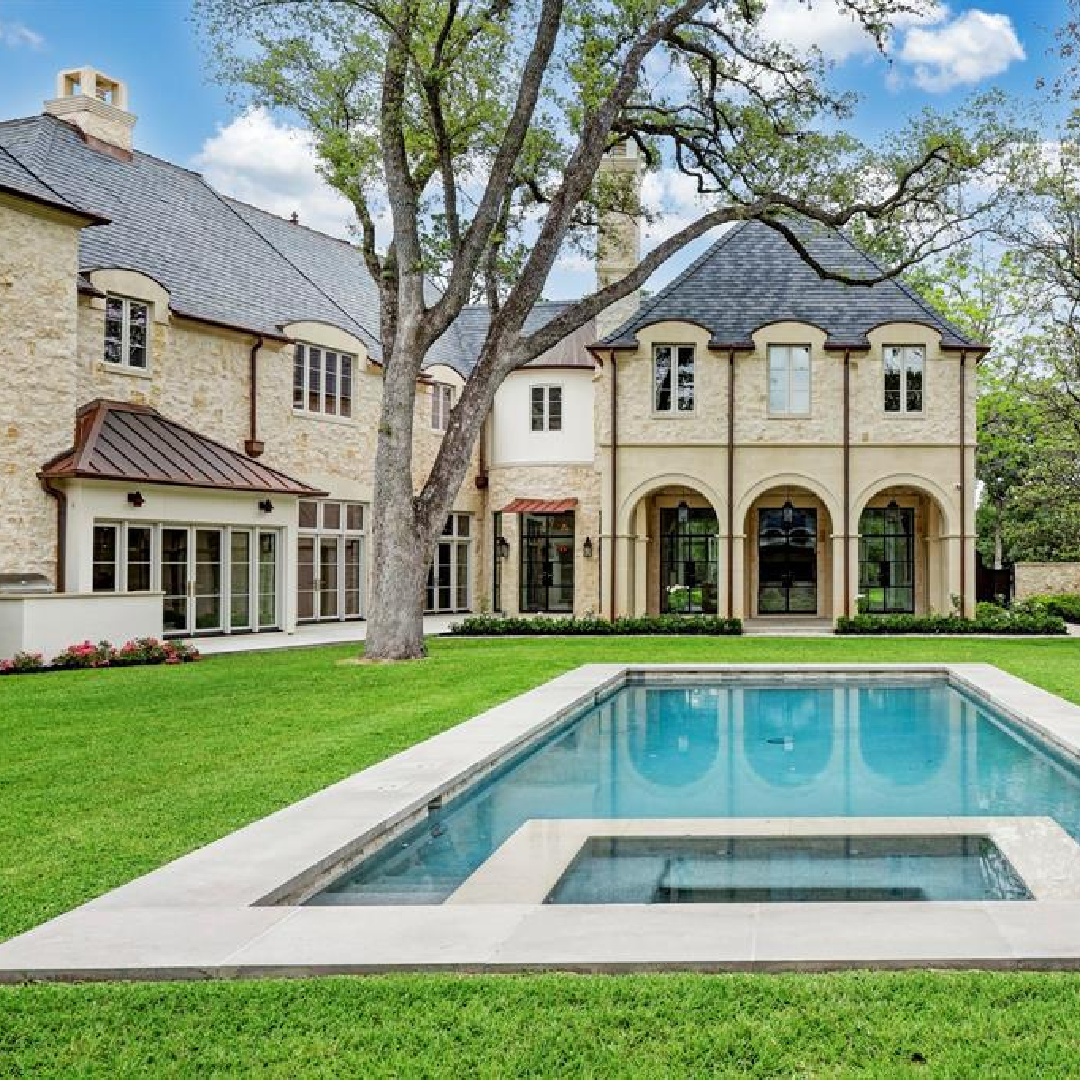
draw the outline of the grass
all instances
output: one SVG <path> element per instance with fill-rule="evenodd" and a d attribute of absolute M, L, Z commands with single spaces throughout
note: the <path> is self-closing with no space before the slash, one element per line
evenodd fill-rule
<path fill-rule="evenodd" d="M 1063 975 L 873 974 L 819 976 L 465 978 L 398 976 L 363 980 L 0 988 L 0 1075 L 196 1074 L 263 1069 L 270 1075 L 460 1076 L 469 1075 L 833 1075 L 850 1069 L 881 1076 L 930 1066 L 945 1074 L 1069 1075 L 1080 1046 L 1080 984 Z M 663 639 L 434 640 L 427 661 L 393 666 L 341 665 L 351 646 L 215 658 L 185 667 L 76 672 L 0 679 L 0 938 L 13 935 L 580 663 L 592 661 L 988 661 L 1080 704 L 1080 641 L 1040 640 Z"/>

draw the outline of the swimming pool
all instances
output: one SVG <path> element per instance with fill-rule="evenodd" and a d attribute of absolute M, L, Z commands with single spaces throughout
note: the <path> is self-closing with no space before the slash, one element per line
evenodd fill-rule
<path fill-rule="evenodd" d="M 747 678 L 658 682 L 632 680 L 495 770 L 308 900 L 310 905 L 425 905 L 442 903 L 527 821 L 541 819 L 976 817 L 1053 817 L 1073 838 L 1080 838 L 1080 770 L 1073 761 L 941 677 L 815 677 L 802 681 Z"/>

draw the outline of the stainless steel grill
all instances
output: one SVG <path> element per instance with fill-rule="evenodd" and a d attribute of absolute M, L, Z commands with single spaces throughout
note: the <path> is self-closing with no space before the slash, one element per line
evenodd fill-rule
<path fill-rule="evenodd" d="M 52 593 L 56 590 L 54 585 L 44 574 L 36 573 L 0 573 L 0 596 L 36 595 Z"/>

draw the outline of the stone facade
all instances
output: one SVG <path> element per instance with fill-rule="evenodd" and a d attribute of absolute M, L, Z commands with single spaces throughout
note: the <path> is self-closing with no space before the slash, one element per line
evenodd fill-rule
<path fill-rule="evenodd" d="M 0 362 L 5 388 L 0 397 L 0 504 L 3 514 L 0 548 L 0 572 L 35 572 L 54 578 L 57 510 L 56 501 L 47 495 L 36 476 L 38 467 L 70 445 L 77 398 L 74 360 L 77 350 L 76 295 L 77 250 L 81 221 L 0 196 Z"/>
<path fill-rule="evenodd" d="M 1015 600 L 1023 600 L 1037 595 L 1072 594 L 1080 594 L 1080 563 L 1073 562 L 1051 563 L 1035 563 L 1028 562 L 1015 564 Z"/>

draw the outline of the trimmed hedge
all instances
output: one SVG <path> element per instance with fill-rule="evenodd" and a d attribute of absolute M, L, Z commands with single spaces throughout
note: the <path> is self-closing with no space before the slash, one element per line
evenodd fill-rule
<path fill-rule="evenodd" d="M 972 634 L 1043 636 L 1065 634 L 1066 630 L 1064 619 L 1048 613 L 1006 613 L 1000 615 L 981 615 L 975 618 L 963 618 L 953 615 L 877 615 L 863 614 L 852 617 L 842 617 L 837 620 L 836 633 L 846 635 L 878 635 L 901 634 L 957 635 Z"/>
<path fill-rule="evenodd" d="M 742 621 L 711 616 L 665 616 L 621 617 L 614 620 L 594 617 L 558 617 L 538 616 L 533 618 L 481 615 L 468 617 L 450 627 L 450 634 L 462 636 L 571 636 L 662 635 L 733 636 L 742 634 Z"/>
<path fill-rule="evenodd" d="M 1080 624 L 1080 594 L 1056 594 L 1054 595 L 1036 595 L 1023 602 L 1028 606 L 1062 618 L 1068 623 Z"/>

